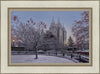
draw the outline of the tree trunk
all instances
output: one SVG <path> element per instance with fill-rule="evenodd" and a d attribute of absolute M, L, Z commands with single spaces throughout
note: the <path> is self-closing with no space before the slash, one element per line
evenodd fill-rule
<path fill-rule="evenodd" d="M 65 56 L 65 53 L 63 53 L 63 56 Z"/>
<path fill-rule="evenodd" d="M 56 57 L 57 55 L 57 48 L 56 50 Z"/>
<path fill-rule="evenodd" d="M 57 53 L 56 51 L 56 55 L 57 57 Z"/>
<path fill-rule="evenodd" d="M 36 55 L 35 59 L 38 59 L 38 55 L 37 48 L 35 53 Z"/>

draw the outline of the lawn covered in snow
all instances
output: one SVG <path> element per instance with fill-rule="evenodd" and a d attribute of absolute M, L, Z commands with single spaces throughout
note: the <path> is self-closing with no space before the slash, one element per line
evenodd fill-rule
<path fill-rule="evenodd" d="M 53 56 L 39 55 L 38 54 L 38 59 L 35 59 L 35 55 L 12 55 L 11 58 L 11 63 L 76 63 L 74 61 L 64 58 Z"/>

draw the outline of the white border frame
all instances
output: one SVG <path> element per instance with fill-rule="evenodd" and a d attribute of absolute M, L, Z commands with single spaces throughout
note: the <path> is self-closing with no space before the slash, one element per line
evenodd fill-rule
<path fill-rule="evenodd" d="M 1 73 L 99 73 L 99 51 L 98 53 L 99 49 L 99 1 L 1 1 Z M 57 67 L 51 66 L 53 67 L 45 66 L 47 67 L 40 66 L 42 67 L 37 66 L 39 67 L 24 67 L 26 66 L 22 67 L 8 67 L 7 62 L 7 55 L 8 57 L 7 52 L 8 54 L 7 49 L 8 40 L 7 39 L 8 35 L 7 32 L 8 30 L 7 19 L 8 21 L 7 16 L 8 16 L 7 13 L 7 8 L 11 8 L 12 7 L 25 7 L 23 8 L 32 7 L 41 7 L 39 8 L 45 7 L 43 8 L 48 7 L 46 8 L 53 7 L 65 7 L 69 8 L 73 7 L 71 8 L 77 7 L 75 8 L 81 7 L 79 8 L 83 7 L 85 8 L 89 7 L 92 8 L 93 12 L 92 11 L 93 15 L 93 19 L 92 32 L 93 37 L 92 35 L 93 41 L 92 39 L 93 44 L 92 49 L 93 55 L 92 53 L 93 57 L 93 66 L 85 67 L 86 66 L 82 66 L 76 67 L 77 66 L 72 67 L 74 66 L 69 67 L 69 66 L 64 67 L 62 66 L 58 67 L 57 65 Z"/>

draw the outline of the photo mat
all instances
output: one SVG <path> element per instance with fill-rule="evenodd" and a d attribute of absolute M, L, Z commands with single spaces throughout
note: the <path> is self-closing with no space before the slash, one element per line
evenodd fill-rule
<path fill-rule="evenodd" d="M 91 22 L 92 18 L 92 9 L 90 8 L 85 8 L 87 9 L 83 8 L 30 8 L 26 9 L 22 8 L 9 8 L 8 11 L 9 19 L 8 19 L 9 24 L 9 30 L 8 28 L 9 32 L 8 30 L 9 34 L 9 37 L 8 35 L 9 44 L 8 42 L 9 46 L 7 47 L 9 47 L 8 54 L 8 65 L 11 66 L 15 66 L 13 65 L 20 66 L 25 66 L 23 65 L 27 66 L 31 66 L 29 65 L 36 66 L 91 66 L 92 64 L 92 31 L 91 33 L 92 29 L 92 20 Z M 34 11 L 42 12 L 40 11 L 44 12 L 42 11 L 46 12 L 45 11 L 51 12 L 52 11 L 57 11 L 55 12 L 59 11 L 57 12 L 61 11 L 64 11 L 69 12 L 69 11 L 73 12 L 78 11 L 84 11 L 82 12 L 87 11 L 89 12 L 89 63 L 11 63 L 11 51 L 12 53 L 11 44 L 11 29 L 12 29 L 11 25 L 10 26 L 9 23 L 10 25 L 11 23 L 11 12 L 13 11 L 17 12 L 15 11 L 19 12 L 17 11 L 22 11 L 27 12 L 25 11 L 29 11 L 33 12 L 31 11 L 36 12 Z"/>

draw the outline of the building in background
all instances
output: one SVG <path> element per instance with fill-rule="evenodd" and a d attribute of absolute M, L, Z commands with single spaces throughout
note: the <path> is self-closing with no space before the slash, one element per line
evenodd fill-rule
<path fill-rule="evenodd" d="M 57 23 L 55 23 L 54 18 L 53 18 L 49 28 L 49 31 L 58 39 L 59 43 L 63 44 L 64 43 L 65 45 L 67 37 L 67 32 L 64 27 L 64 25 L 62 25 L 59 18 L 58 17 Z"/>

